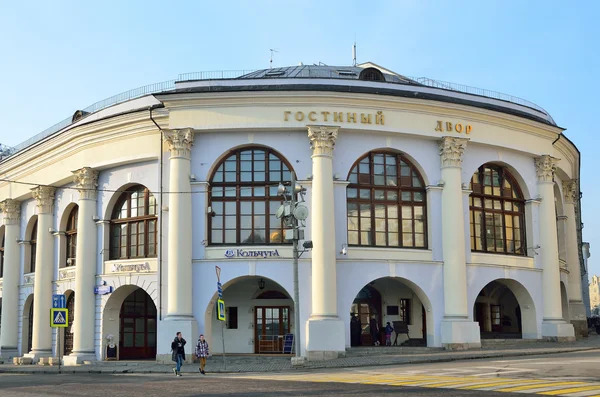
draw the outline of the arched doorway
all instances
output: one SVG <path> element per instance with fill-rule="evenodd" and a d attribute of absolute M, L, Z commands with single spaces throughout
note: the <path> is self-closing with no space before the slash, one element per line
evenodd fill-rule
<path fill-rule="evenodd" d="M 524 337 L 529 338 L 535 338 L 537 334 L 535 308 L 531 297 L 525 287 L 514 280 L 504 279 L 498 279 L 487 284 L 480 292 L 475 301 L 473 309 L 473 320 L 479 323 L 481 339 L 519 339 Z"/>
<path fill-rule="evenodd" d="M 562 314 L 564 322 L 570 323 L 569 306 L 567 292 L 567 290 L 564 282 L 560 281 L 561 298 Z"/>
<path fill-rule="evenodd" d="M 431 306 L 427 298 L 417 285 L 404 279 L 389 277 L 384 277 L 371 282 L 361 289 L 356 296 L 350 308 L 350 314 L 353 318 L 350 322 L 350 346 L 372 346 L 376 343 L 371 334 L 371 320 L 375 319 L 380 332 L 376 337 L 381 345 L 385 346 L 385 335 L 384 330 L 388 322 L 393 329 L 391 343 L 403 346 L 427 346 L 428 333 L 427 328 L 427 322 L 432 320 Z"/>
<path fill-rule="evenodd" d="M 226 322 L 219 321 L 216 317 L 216 294 L 211 299 L 205 312 L 204 333 L 211 347 L 211 352 L 218 354 L 222 352 L 222 334 L 225 336 L 226 353 L 267 354 L 276 354 L 283 353 L 285 334 L 294 333 L 294 324 L 293 301 L 287 291 L 278 283 L 268 278 L 259 276 L 243 276 L 223 283 L 223 299 L 226 304 Z"/>
<path fill-rule="evenodd" d="M 21 354 L 25 354 L 30 352 L 32 348 L 32 342 L 33 320 L 33 306 L 34 297 L 32 293 L 25 301 L 23 308 L 22 335 L 21 333 L 22 341 L 22 350 Z"/>
<path fill-rule="evenodd" d="M 369 285 L 363 287 L 356 297 L 352 305 L 351 314 L 354 318 L 355 315 L 359 322 L 356 322 L 356 318 L 352 320 L 357 324 L 351 331 L 354 336 L 355 346 L 358 341 L 358 345 L 367 346 L 372 345 L 376 342 L 372 338 L 370 330 L 370 320 L 374 317 L 380 330 L 382 327 L 382 318 L 381 307 L 382 309 L 381 294 L 373 287 Z M 360 323 L 360 336 L 355 335 L 358 331 L 358 323 Z"/>
<path fill-rule="evenodd" d="M 73 341 L 74 337 L 72 331 L 72 327 L 74 323 L 74 292 L 72 292 L 67 299 L 66 306 L 68 310 L 69 316 L 69 322 L 67 328 L 64 329 L 64 339 L 63 343 L 64 349 L 64 355 L 66 356 L 72 353 L 73 347 Z"/>
<path fill-rule="evenodd" d="M 157 314 L 156 307 L 152 299 L 143 289 L 137 288 L 126 297 L 121 306 L 120 315 L 120 325 L 119 358 L 123 360 L 130 359 L 154 359 L 156 356 L 157 326 L 156 322 L 157 318 Z"/>

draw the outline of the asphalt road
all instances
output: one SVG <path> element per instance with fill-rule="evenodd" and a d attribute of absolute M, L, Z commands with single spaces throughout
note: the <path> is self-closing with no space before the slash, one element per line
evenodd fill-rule
<path fill-rule="evenodd" d="M 482 394 L 478 391 L 446 390 L 374 385 L 270 381 L 246 379 L 233 379 L 222 376 L 209 376 L 194 375 L 178 378 L 173 376 L 149 374 L 111 375 L 75 374 L 67 375 L 50 374 L 30 375 L 11 375 L 5 374 L 0 377 L 0 395 L 4 397 L 55 396 L 106 396 L 117 397 L 126 396 L 134 397 L 183 396 L 187 397 L 196 396 L 208 397 L 209 396 L 270 397 L 291 396 L 326 396 L 355 397 L 394 396 L 398 395 L 414 397 L 454 396 L 477 396 Z M 491 393 L 485 395 L 506 397 L 506 393 Z"/>
<path fill-rule="evenodd" d="M 136 396 L 150 397 L 157 396 L 261 396 L 265 397 L 288 396 L 441 396 L 490 396 L 525 395 L 550 392 L 554 395 L 567 396 L 591 396 L 600 395 L 600 350 L 593 351 L 503 359 L 469 360 L 443 363 L 339 369 L 246 374 L 185 374 L 181 378 L 165 374 L 0 374 L 0 397 L 23 396 Z"/>

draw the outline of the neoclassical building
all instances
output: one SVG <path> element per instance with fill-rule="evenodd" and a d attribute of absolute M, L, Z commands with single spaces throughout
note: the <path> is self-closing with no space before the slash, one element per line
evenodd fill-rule
<path fill-rule="evenodd" d="M 547 112 L 528 101 L 489 91 L 403 76 L 369 62 L 355 67 L 303 66 L 234 73 L 197 73 L 132 91 L 91 106 L 24 143 L 0 161 L 1 239 L 1 357 L 23 363 L 52 361 L 60 352 L 68 365 L 106 359 L 108 342 L 116 343 L 119 360 L 149 358 L 170 361 L 170 341 L 179 330 L 191 341 L 204 332 L 214 353 L 283 353 L 285 334 L 295 333 L 293 254 L 287 222 L 276 214 L 283 202 L 277 187 L 295 177 L 304 190 L 299 198 L 310 214 L 301 224 L 308 247 L 299 258 L 299 321 L 301 354 L 311 360 L 336 358 L 355 345 L 372 345 L 382 337 L 370 329 L 391 322 L 399 333 L 393 337 L 398 344 L 456 349 L 477 348 L 485 338 L 519 338 L 561 341 L 588 335 L 581 280 L 580 154 Z M 53 294 L 65 294 L 71 319 L 68 329 L 51 330 L 48 320 Z M 217 268 L 223 288 L 226 322 L 217 320 Z"/>

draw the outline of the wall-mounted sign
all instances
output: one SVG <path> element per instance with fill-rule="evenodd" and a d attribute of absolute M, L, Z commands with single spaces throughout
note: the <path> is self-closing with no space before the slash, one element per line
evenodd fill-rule
<path fill-rule="evenodd" d="M 103 285 L 101 286 L 96 286 L 94 289 L 94 294 L 102 295 L 109 294 L 113 292 L 113 287 L 111 286 Z"/>
<path fill-rule="evenodd" d="M 280 257 L 278 250 L 252 250 L 234 249 L 230 249 L 225 251 L 224 256 L 228 258 L 243 257 L 257 257 L 261 258 L 274 257 Z"/>
<path fill-rule="evenodd" d="M 150 263 L 146 262 L 145 263 L 137 264 L 113 264 L 111 270 L 112 273 L 125 272 L 147 272 L 151 271 Z"/>
<path fill-rule="evenodd" d="M 473 128 L 470 124 L 466 124 L 458 123 L 453 124 L 452 122 L 437 121 L 435 129 L 436 132 L 453 132 L 470 134 Z"/>
<path fill-rule="evenodd" d="M 317 111 L 304 112 L 302 111 L 284 111 L 284 121 L 291 121 L 295 120 L 299 122 L 305 121 L 312 122 L 354 123 L 384 125 L 384 115 L 382 111 L 378 111 L 374 114 L 370 113 L 343 112 Z"/>

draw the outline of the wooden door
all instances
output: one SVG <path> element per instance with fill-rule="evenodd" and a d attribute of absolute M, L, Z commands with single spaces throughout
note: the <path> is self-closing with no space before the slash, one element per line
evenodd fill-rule
<path fill-rule="evenodd" d="M 263 306 L 261 307 L 255 307 L 254 314 L 255 312 L 255 353 L 283 353 L 284 335 L 290 332 L 289 316 L 290 310 L 290 306 Z"/>
<path fill-rule="evenodd" d="M 121 308 L 120 340 L 119 345 L 120 350 L 119 355 L 119 359 L 151 359 L 156 357 L 156 308 L 150 296 L 143 289 L 137 289 L 126 298 Z"/>
<path fill-rule="evenodd" d="M 74 322 L 74 292 L 72 292 L 67 300 L 68 318 L 69 322 L 67 326 L 64 331 L 64 356 L 68 355 L 72 353 L 73 345 L 73 341 L 74 337 L 72 331 L 72 326 Z"/>

